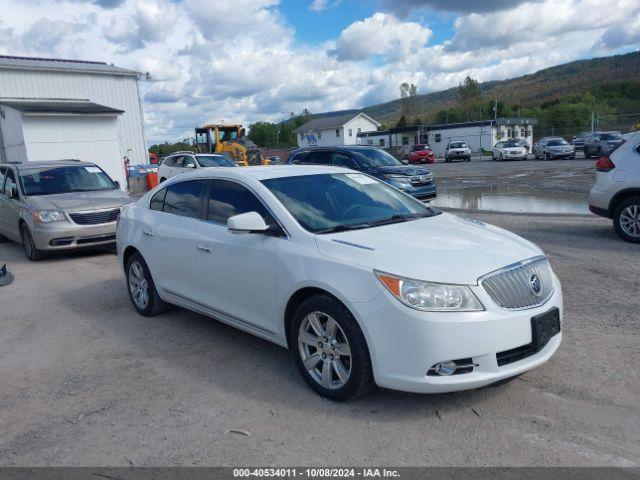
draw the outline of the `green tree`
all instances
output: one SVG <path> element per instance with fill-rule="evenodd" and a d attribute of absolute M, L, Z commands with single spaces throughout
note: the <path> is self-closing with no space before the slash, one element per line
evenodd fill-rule
<path fill-rule="evenodd" d="M 479 87 L 478 82 L 469 76 L 468 76 L 458 85 L 456 92 L 456 96 L 459 104 L 466 117 L 467 122 L 473 120 L 471 119 L 479 118 L 479 113 L 482 102 L 482 94 Z"/>

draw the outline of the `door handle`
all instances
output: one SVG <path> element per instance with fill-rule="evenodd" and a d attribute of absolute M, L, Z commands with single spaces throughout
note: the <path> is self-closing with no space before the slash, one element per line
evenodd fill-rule
<path fill-rule="evenodd" d="M 199 246 L 195 247 L 200 251 L 206 253 L 211 253 L 211 248 L 203 246 Z"/>
<path fill-rule="evenodd" d="M 154 235 L 151 231 L 145 230 L 141 233 L 144 233 L 142 234 L 149 237 L 153 237 Z"/>

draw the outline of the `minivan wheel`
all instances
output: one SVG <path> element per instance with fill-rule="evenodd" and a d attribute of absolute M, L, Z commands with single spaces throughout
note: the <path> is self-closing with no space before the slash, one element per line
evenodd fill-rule
<path fill-rule="evenodd" d="M 370 357 L 364 336 L 354 317 L 344 305 L 337 300 L 327 295 L 319 294 L 308 298 L 297 308 L 289 329 L 290 345 L 302 376 L 310 387 L 321 395 L 332 400 L 345 401 L 368 393 L 374 386 Z"/>
<path fill-rule="evenodd" d="M 44 255 L 42 251 L 36 248 L 33 238 L 28 227 L 25 223 L 21 223 L 20 229 L 22 240 L 23 248 L 26 256 L 30 261 L 34 262 L 43 259 Z"/>
<path fill-rule="evenodd" d="M 633 197 L 624 201 L 618 205 L 614 212 L 613 220 L 615 229 L 619 236 L 626 241 L 636 243 L 640 243 L 640 197 Z"/>
<path fill-rule="evenodd" d="M 126 267 L 127 288 L 131 301 L 134 307 L 139 314 L 149 317 L 157 315 L 167 310 L 169 305 L 160 298 L 146 263 L 140 253 L 136 252 L 129 257 Z"/>

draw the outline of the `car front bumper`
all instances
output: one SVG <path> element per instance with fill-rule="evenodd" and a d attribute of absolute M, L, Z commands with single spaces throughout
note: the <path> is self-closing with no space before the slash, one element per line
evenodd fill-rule
<path fill-rule="evenodd" d="M 36 248 L 40 250 L 48 251 L 69 250 L 94 247 L 99 246 L 106 246 L 114 244 L 116 239 L 116 222 L 112 222 L 98 225 L 79 225 L 69 221 L 62 222 L 54 222 L 47 224 L 34 224 L 29 226 Z"/>
<path fill-rule="evenodd" d="M 520 360 L 498 367 L 497 354 L 528 345 L 533 341 L 531 318 L 555 307 L 559 310 L 562 323 L 562 295 L 559 281 L 554 278 L 556 288 L 552 297 L 542 306 L 526 310 L 512 311 L 499 308 L 481 288 L 476 286 L 471 288 L 488 310 L 481 312 L 423 312 L 411 309 L 403 305 L 386 291 L 371 302 L 357 304 L 356 314 L 365 334 L 371 355 L 375 381 L 380 387 L 420 393 L 437 393 L 479 388 L 521 374 L 546 362 L 559 347 L 562 337 L 562 332 L 555 335 L 536 353 Z M 439 362 L 469 358 L 477 365 L 471 372 L 446 376 L 435 376 L 427 375 L 428 370 Z"/>
<path fill-rule="evenodd" d="M 405 189 L 406 188 L 400 188 L 403 192 L 408 194 L 418 199 L 422 200 L 426 200 L 435 198 L 437 194 L 435 182 L 432 182 L 423 186 L 418 186 Z"/>
<path fill-rule="evenodd" d="M 522 160 L 527 159 L 527 155 L 526 153 L 518 154 L 506 154 L 506 153 L 501 156 L 505 160 Z"/>

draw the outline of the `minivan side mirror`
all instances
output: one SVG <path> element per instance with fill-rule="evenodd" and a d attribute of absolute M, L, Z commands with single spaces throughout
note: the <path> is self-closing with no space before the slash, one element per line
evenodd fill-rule
<path fill-rule="evenodd" d="M 120 189 L 120 185 L 121 186 L 119 181 L 115 180 L 117 181 L 114 181 L 114 183 L 118 189 Z"/>
<path fill-rule="evenodd" d="M 254 211 L 233 216 L 228 218 L 227 223 L 228 230 L 233 233 L 265 233 L 269 228 L 260 214 Z"/>

